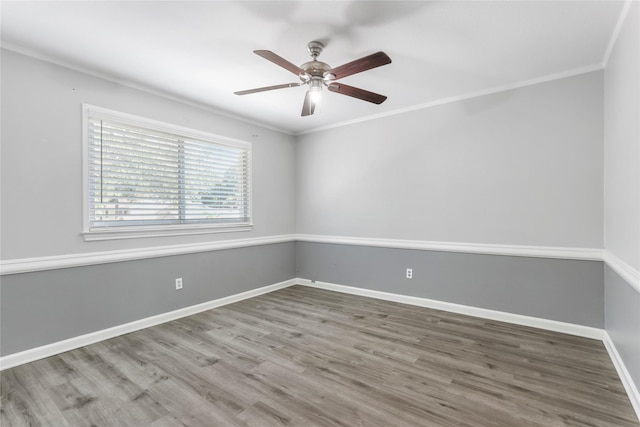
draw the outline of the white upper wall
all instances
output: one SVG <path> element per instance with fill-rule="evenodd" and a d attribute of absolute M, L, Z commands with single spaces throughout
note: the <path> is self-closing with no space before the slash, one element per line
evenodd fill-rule
<path fill-rule="evenodd" d="M 294 137 L 226 117 L 198 108 L 15 53 L 3 50 L 1 67 L 2 114 L 1 153 L 1 251 L 3 260 L 180 244 L 287 234 L 294 233 Z M 252 232 L 209 234 L 190 236 L 86 242 L 82 239 L 82 102 L 250 142 L 253 150 L 253 214 L 254 226 Z"/>
<path fill-rule="evenodd" d="M 636 270 L 640 270 L 640 83 L 640 36 L 639 32 L 640 14 L 640 4 L 633 1 L 605 69 L 605 227 L 605 248 Z"/>
<path fill-rule="evenodd" d="M 599 71 L 558 80 L 301 136 L 297 139 L 296 232 L 306 234 L 472 243 L 594 248 L 603 247 L 603 72 Z"/>

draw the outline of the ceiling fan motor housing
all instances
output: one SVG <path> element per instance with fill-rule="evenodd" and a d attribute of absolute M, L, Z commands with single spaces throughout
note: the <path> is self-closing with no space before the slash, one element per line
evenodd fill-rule
<path fill-rule="evenodd" d="M 335 79 L 335 76 L 327 72 L 331 70 L 331 66 L 323 62 L 317 60 L 317 58 L 323 50 L 324 46 L 321 42 L 316 41 L 308 42 L 307 50 L 314 60 L 302 64 L 300 67 L 305 72 L 300 75 L 301 80 L 306 83 L 310 80 L 315 80 L 320 79 L 327 81 Z"/>
<path fill-rule="evenodd" d="M 309 78 L 302 80 L 307 80 L 312 77 L 318 77 L 323 78 L 325 73 L 331 69 L 330 65 L 320 61 L 315 60 L 304 63 L 299 67 L 305 72 L 301 74 L 301 78 L 306 75 Z"/>

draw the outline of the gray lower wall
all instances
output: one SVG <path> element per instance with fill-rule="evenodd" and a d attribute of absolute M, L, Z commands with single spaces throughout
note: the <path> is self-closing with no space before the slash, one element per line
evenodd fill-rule
<path fill-rule="evenodd" d="M 412 250 L 302 242 L 296 242 L 296 275 L 302 278 L 437 300 L 600 328 L 604 327 L 604 290 L 603 263 L 599 261 L 567 260 Z M 412 268 L 414 277 L 410 280 L 405 278 L 405 268 Z"/>
<path fill-rule="evenodd" d="M 605 328 L 616 348 L 636 386 L 640 388 L 640 293 L 610 268 L 605 265 Z"/>
<path fill-rule="evenodd" d="M 295 243 L 276 244 L 115 263 L 2 276 L 0 306 L 0 355 L 3 356 L 167 312 L 295 278 Z M 184 289 L 175 291 L 176 277 L 183 277 Z"/>
<path fill-rule="evenodd" d="M 605 270 L 607 279 L 606 296 L 607 307 L 617 307 L 614 312 L 606 311 L 606 327 L 637 382 L 640 369 L 638 325 L 640 317 L 640 295 L 601 262 L 442 252 L 303 242 L 292 242 L 167 257 L 2 276 L 0 305 L 0 356 L 10 354 L 246 291 L 297 277 L 460 304 L 600 328 L 605 328 Z M 184 289 L 176 292 L 174 283 L 177 277 L 183 277 Z M 413 268 L 414 279 L 405 279 L 405 268 Z"/>

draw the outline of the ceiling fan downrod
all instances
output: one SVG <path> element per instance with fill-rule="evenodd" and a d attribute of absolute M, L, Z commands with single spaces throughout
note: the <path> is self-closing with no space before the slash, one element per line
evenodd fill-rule
<path fill-rule="evenodd" d="M 324 46 L 321 42 L 317 41 L 312 41 L 308 43 L 307 48 L 308 53 L 309 53 L 314 60 L 320 55 L 324 47 Z"/>

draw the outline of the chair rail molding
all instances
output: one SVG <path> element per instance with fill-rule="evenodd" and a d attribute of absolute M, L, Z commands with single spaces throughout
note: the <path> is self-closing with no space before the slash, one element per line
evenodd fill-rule
<path fill-rule="evenodd" d="M 295 235 L 280 235 L 239 239 L 234 239 L 210 242 L 162 246 L 110 251 L 81 253 L 62 255 L 27 258 L 0 261 L 0 275 L 5 275 L 83 266 L 145 259 L 159 257 L 212 251 L 290 242 L 295 241 Z"/>
<path fill-rule="evenodd" d="M 640 272 L 626 263 L 609 251 L 598 248 L 579 248 L 513 245 L 413 240 L 298 234 L 279 235 L 238 239 L 232 239 L 209 242 L 161 246 L 120 250 L 80 253 L 5 260 L 0 261 L 0 275 L 6 275 L 48 270 L 144 259 L 159 257 L 212 251 L 290 242 L 305 242 L 389 248 L 509 256 L 567 259 L 604 262 L 631 285 L 636 291 L 640 292 Z"/>
<path fill-rule="evenodd" d="M 623 279 L 633 287 L 636 291 L 640 293 L 640 272 L 619 258 L 611 252 L 606 249 L 603 254 L 603 261 Z"/>
<path fill-rule="evenodd" d="M 456 242 L 427 241 L 419 240 L 406 240 L 379 238 L 373 238 L 296 234 L 296 241 L 319 243 L 323 243 L 403 249 L 483 254 L 494 255 L 551 258 L 603 261 L 603 250 L 599 248 L 580 248 L 512 245 Z"/>

